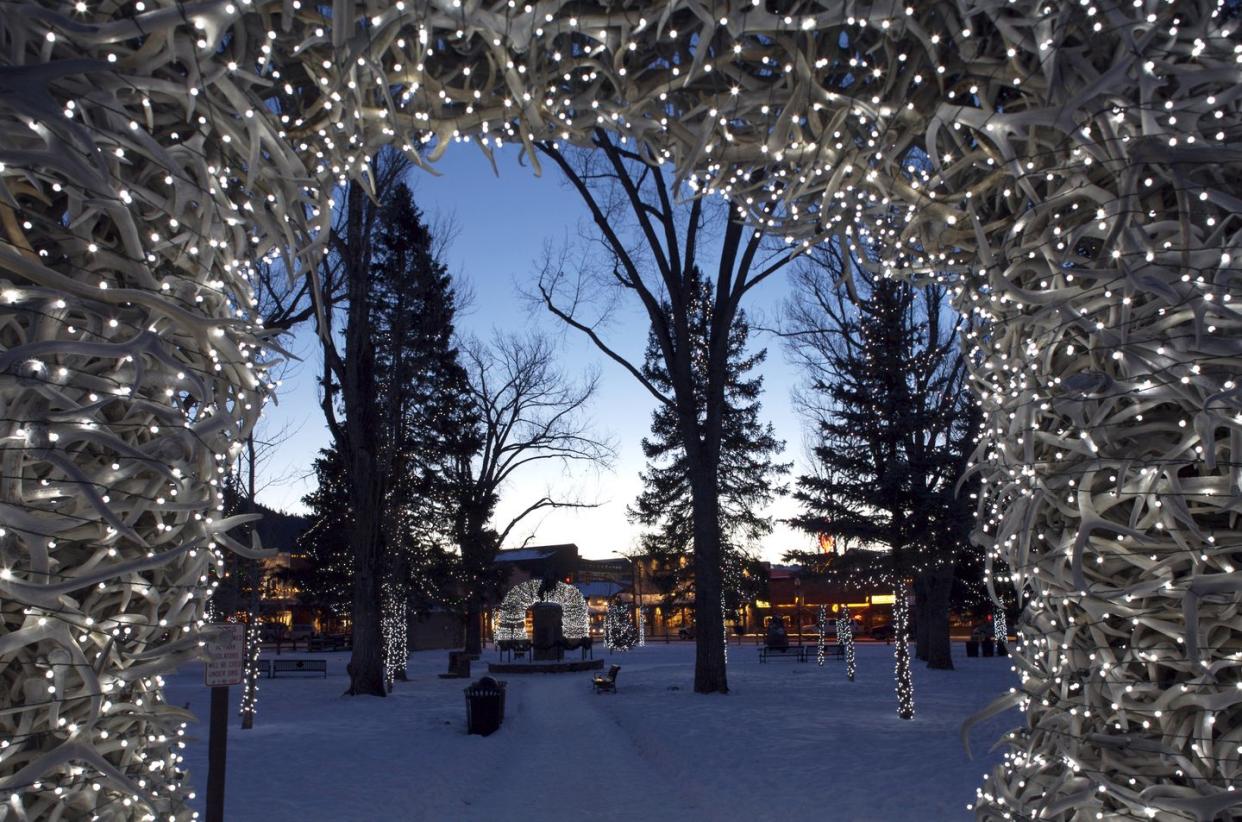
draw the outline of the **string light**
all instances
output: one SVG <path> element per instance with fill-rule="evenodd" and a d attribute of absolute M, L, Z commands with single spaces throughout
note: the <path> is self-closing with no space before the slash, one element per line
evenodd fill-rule
<path fill-rule="evenodd" d="M 546 587 L 541 580 L 533 579 L 517 584 L 506 594 L 499 611 L 500 617 L 496 634 L 497 640 L 516 640 L 529 639 L 526 629 L 526 614 L 530 607 L 541 602 L 561 605 L 561 621 L 562 635 L 569 640 L 589 636 L 589 617 L 586 603 L 581 592 L 577 587 L 556 581 Z"/>
<path fill-rule="evenodd" d="M 261 624 L 252 611 L 246 626 L 245 639 L 245 647 L 246 653 L 239 713 L 242 720 L 242 728 L 252 727 L 257 711 L 257 698 L 259 687 L 259 662 L 261 651 Z"/>
<path fill-rule="evenodd" d="M 630 650 L 638 641 L 638 633 L 635 629 L 628 608 L 618 601 L 611 603 L 605 617 L 605 644 L 611 650 Z"/>
<path fill-rule="evenodd" d="M 837 638 L 838 644 L 843 647 L 846 665 L 847 678 L 851 682 L 855 680 L 856 666 L 855 651 L 853 633 L 853 624 L 848 605 L 843 605 L 836 621 Z"/>
<path fill-rule="evenodd" d="M 386 580 L 383 584 L 383 610 L 381 616 L 381 629 L 383 641 L 385 680 L 390 692 L 399 673 L 403 674 L 409 657 L 408 636 L 407 599 L 403 594 L 401 585 L 393 580 Z"/>
<path fill-rule="evenodd" d="M 913 686 L 910 665 L 908 621 L 908 601 L 903 585 L 896 589 L 894 596 L 893 617 L 895 656 L 895 667 L 896 689 L 898 700 L 898 716 L 903 719 L 912 719 L 914 715 Z"/>
<path fill-rule="evenodd" d="M 659 0 L 566 29 L 571 11 L 484 0 L 437 18 L 421 4 L 334 5 L 332 17 L 287 15 L 275 0 L 180 7 L 154 0 L 137 9 L 105 5 L 0 18 L 5 66 L 41 66 L 42 83 L 10 83 L 0 124 L 11 153 L 0 174 L 10 193 L 0 256 L 0 308 L 8 325 L 5 407 L 47 407 L 43 419 L 0 427 L 21 476 L 8 481 L 0 609 L 31 638 L 5 654 L 0 691 L 23 699 L 0 717 L 0 734 L 45 733 L 18 801 L 27 818 L 51 817 L 69 799 L 78 815 L 187 819 L 174 724 L 162 706 L 159 680 L 134 671 L 169 670 L 196 654 L 204 607 L 228 549 L 250 555 L 221 514 L 220 481 L 272 390 L 251 284 L 257 264 L 283 261 L 294 278 L 318 265 L 337 183 L 364 176 L 376 145 L 402 144 L 425 166 L 453 144 L 471 142 L 490 156 L 501 146 L 545 140 L 586 144 L 597 127 L 618 132 L 655 162 L 672 164 L 694 193 L 727 198 L 736 214 L 802 250 L 823 239 L 879 249 L 880 272 L 947 287 L 970 325 L 964 339 L 984 417 L 972 469 L 981 475 L 978 528 L 988 560 L 1026 600 L 1017 626 L 1020 685 L 1011 696 L 1026 718 L 975 805 L 981 819 L 1031 819 L 1079 799 L 1081 771 L 1103 788 L 1089 800 L 1099 816 L 1175 816 L 1190 802 L 1211 801 L 1227 814 L 1233 785 L 1215 750 L 1174 729 L 1203 727 L 1241 700 L 1232 645 L 1206 639 L 1237 634 L 1236 479 L 1241 327 L 1237 314 L 1239 100 L 1236 14 L 1220 0 L 1127 4 L 1057 14 L 1042 2 L 834 6 L 788 17 L 736 0 L 707 17 L 685 0 Z M 136 740 L 107 774 L 62 757 L 71 745 L 112 752 L 102 733 Z M 71 693 L 126 689 L 143 704 L 112 713 Z M 1047 79 L 1062 47 L 1104 55 Z M 125 611 L 133 621 L 106 640 L 87 623 Z M 1104 613 L 1116 646 L 1075 627 Z M 1131 708 L 1168 705 L 1143 725 L 1130 723 Z M 19 760 L 0 751 L 0 779 L 12 778 Z M 927 167 L 909 165 L 913 141 L 926 145 Z M 51 672 L 50 703 L 28 696 Z M 1118 726 L 1125 728 L 1126 759 L 1115 756 Z M 1172 755 L 1196 781 L 1168 773 Z M 53 537 L 40 533 L 47 519 L 67 528 Z M 96 67 L 125 67 L 100 84 Z M 1071 709 L 1077 734 L 1059 733 Z M 78 733 L 59 726 L 63 706 Z"/>
<path fill-rule="evenodd" d="M 825 662 L 825 644 L 826 622 L 826 609 L 824 605 L 818 606 L 817 625 L 818 636 L 817 649 L 817 664 L 822 667 Z M 840 631 L 838 628 L 838 640 L 839 642 Z"/>

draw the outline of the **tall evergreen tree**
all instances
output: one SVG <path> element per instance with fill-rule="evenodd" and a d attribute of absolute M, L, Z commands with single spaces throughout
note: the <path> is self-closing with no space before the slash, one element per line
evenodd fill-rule
<path fill-rule="evenodd" d="M 352 606 L 353 556 L 348 538 L 353 524 L 344 467 L 339 454 L 333 446 L 321 450 L 313 465 L 317 486 L 303 497 L 303 502 L 310 510 L 310 524 L 297 539 L 297 551 L 306 557 L 306 564 L 288 573 L 298 590 L 300 603 L 333 620 L 341 620 L 350 615 Z"/>
<path fill-rule="evenodd" d="M 443 267 L 435 259 L 432 239 L 401 180 L 409 163 L 398 151 L 380 152 L 372 163 L 373 193 L 354 181 L 346 185 L 330 238 L 331 252 L 321 265 L 315 314 L 324 355 L 322 407 L 339 456 L 348 497 L 353 593 L 351 612 L 352 645 L 349 694 L 386 695 L 394 667 L 382 616 L 386 601 L 390 611 L 403 606 L 408 564 L 405 549 L 391 547 L 407 543 L 406 509 L 419 488 L 410 456 L 426 443 L 411 433 L 411 417 L 426 411 L 446 432 L 454 428 L 419 395 L 419 386 L 437 382 L 429 376 L 450 354 L 433 350 L 451 337 L 451 294 Z M 340 313 L 344 318 L 343 334 L 334 329 Z"/>
<path fill-rule="evenodd" d="M 857 299 L 849 299 L 841 282 L 842 260 L 837 248 L 829 246 L 799 272 L 799 296 L 789 310 L 789 336 L 795 356 L 808 369 L 809 385 L 804 404 L 816 423 L 815 471 L 798 479 L 796 497 L 804 511 L 791 522 L 811 533 L 839 536 L 886 552 L 861 549 L 849 552 L 829 566 L 833 576 L 886 582 L 894 586 L 898 611 L 904 610 L 907 580 L 915 580 L 920 651 L 931 667 L 952 668 L 948 637 L 948 609 L 956 560 L 963 548 L 973 506 L 967 492 L 959 493 L 955 485 L 966 467 L 973 437 L 970 399 L 963 388 L 964 360 L 956 338 L 957 321 L 948 308 L 945 290 L 937 285 L 920 286 L 874 274 L 856 265 Z M 905 653 L 905 642 L 898 641 L 898 655 Z"/>
<path fill-rule="evenodd" d="M 451 537 L 455 499 L 448 474 L 457 459 L 473 454 L 480 445 L 477 413 L 454 341 L 456 298 L 450 274 L 435 252 L 434 240 L 405 183 L 398 183 L 382 209 L 374 242 L 373 265 L 377 394 L 383 405 L 384 433 L 389 475 L 383 509 L 384 568 L 383 621 L 387 680 L 404 679 L 406 609 L 416 572 L 436 566 L 428 558 Z"/>
<path fill-rule="evenodd" d="M 775 437 L 772 426 L 760 420 L 763 378 L 754 372 L 766 360 L 767 350 L 748 351 L 750 327 L 744 310 L 739 311 L 729 330 L 718 476 L 720 542 L 722 551 L 723 591 L 726 609 L 736 609 L 745 595 L 746 570 L 750 560 L 749 547 L 772 531 L 772 519 L 763 512 L 774 496 L 786 490 L 777 483 L 791 465 L 773 462 L 785 444 Z M 693 550 L 693 504 L 690 473 L 676 408 L 661 404 L 652 414 L 651 435 L 642 440 L 642 450 L 649 463 L 642 476 L 645 487 L 629 510 L 630 520 L 648 528 L 641 538 L 645 554 L 662 559 L 688 554 Z M 690 327 L 688 336 L 695 348 L 691 355 L 696 409 L 702 418 L 706 408 L 708 352 L 715 300 L 713 283 L 699 274 L 699 288 L 692 293 L 687 316 Z M 671 392 L 671 385 L 657 339 L 650 333 L 642 375 L 661 391 Z M 669 566 L 689 570 L 693 567 L 675 563 Z"/>

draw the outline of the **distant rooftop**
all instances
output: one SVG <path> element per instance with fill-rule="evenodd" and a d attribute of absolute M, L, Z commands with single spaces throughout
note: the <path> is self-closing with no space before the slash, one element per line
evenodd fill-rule
<path fill-rule="evenodd" d="M 557 545 L 537 546 L 497 551 L 494 562 L 509 562 L 532 561 L 545 559 L 570 548 L 576 556 L 578 549 L 574 543 Z"/>
<path fill-rule="evenodd" d="M 624 586 L 612 581 L 593 581 L 591 582 L 580 582 L 575 585 L 582 594 L 584 598 L 598 597 L 605 598 L 611 597 L 624 590 L 628 590 L 628 586 Z"/>

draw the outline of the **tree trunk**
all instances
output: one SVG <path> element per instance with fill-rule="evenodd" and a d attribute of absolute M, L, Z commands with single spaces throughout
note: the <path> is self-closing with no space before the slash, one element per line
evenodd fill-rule
<path fill-rule="evenodd" d="M 721 550 L 718 502 L 714 467 L 696 466 L 691 469 L 692 498 L 694 517 L 695 617 L 696 658 L 694 689 L 698 693 L 728 693 L 724 641 L 724 621 L 720 605 L 722 593 Z"/>
<path fill-rule="evenodd" d="M 354 507 L 350 537 L 354 566 L 351 660 L 347 667 L 351 679 L 347 694 L 386 696 L 382 611 L 383 555 L 380 528 L 383 519 L 386 478 L 378 465 L 381 435 L 376 398 L 375 352 L 370 294 L 371 281 L 365 194 L 359 185 L 351 184 L 347 194 L 346 256 L 348 301 L 346 343 L 340 387 L 345 414 L 343 452 L 351 501 Z"/>
<path fill-rule="evenodd" d="M 242 689 L 241 710 L 241 729 L 252 729 L 254 724 L 258 679 L 258 658 L 261 651 L 260 633 L 258 627 L 258 617 L 260 606 L 260 588 L 262 580 L 262 560 L 250 560 L 246 562 L 248 572 L 249 598 L 245 638 L 245 649 L 246 659 Z M 256 466 L 257 461 L 253 433 L 246 438 L 246 452 L 248 475 L 246 502 L 246 514 L 256 514 L 255 496 Z M 257 524 L 251 523 L 247 529 L 252 535 Z"/>
<path fill-rule="evenodd" d="M 915 576 L 913 585 L 914 601 L 914 621 L 915 657 L 920 660 L 928 660 L 929 656 L 928 608 L 929 598 L 929 591 L 931 584 L 929 571 Z"/>
<path fill-rule="evenodd" d="M 908 596 L 903 583 L 896 586 L 894 599 L 893 640 L 895 648 L 895 674 L 898 703 L 897 713 L 899 718 L 908 720 L 914 717 L 913 686 L 910 668 L 908 621 L 909 617 Z"/>
<path fill-rule="evenodd" d="M 351 659 L 347 667 L 350 677 L 349 695 L 386 695 L 383 635 L 381 623 L 381 578 L 379 556 L 379 535 L 375 526 L 379 506 L 355 507 L 355 519 L 350 535 L 354 558 L 354 575 L 352 621 L 351 629 L 352 641 Z"/>
<path fill-rule="evenodd" d="M 919 618 L 921 623 L 926 621 L 926 631 L 928 639 L 928 668 L 953 670 L 949 629 L 949 615 L 950 601 L 954 580 L 954 566 L 948 565 L 927 573 L 927 602 L 924 612 Z"/>
<path fill-rule="evenodd" d="M 408 604 L 409 592 L 405 581 L 408 571 L 406 557 L 403 551 L 398 551 L 392 562 L 391 577 L 389 585 L 389 595 L 385 604 L 390 611 L 389 616 L 390 631 L 396 632 L 394 636 L 386 638 L 386 645 L 389 650 L 391 670 L 390 674 L 393 681 L 408 681 L 406 668 L 408 661 L 409 648 L 408 641 Z"/>
<path fill-rule="evenodd" d="M 483 612 L 482 597 L 479 591 L 474 590 L 467 599 L 466 619 L 465 642 L 464 651 L 469 654 L 482 654 L 482 618 Z"/>
<path fill-rule="evenodd" d="M 475 504 L 467 504 L 462 514 L 464 526 L 460 537 L 462 558 L 469 588 L 466 603 L 465 653 L 482 654 L 483 576 L 489 559 L 484 529 L 490 512 L 482 510 Z"/>

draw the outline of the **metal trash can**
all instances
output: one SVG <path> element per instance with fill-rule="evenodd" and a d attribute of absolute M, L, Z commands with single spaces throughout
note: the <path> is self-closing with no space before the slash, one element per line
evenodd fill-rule
<path fill-rule="evenodd" d="M 504 712 L 505 682 L 499 682 L 490 677 L 483 677 L 465 689 L 468 734 L 489 735 L 497 730 L 503 722 Z"/>

